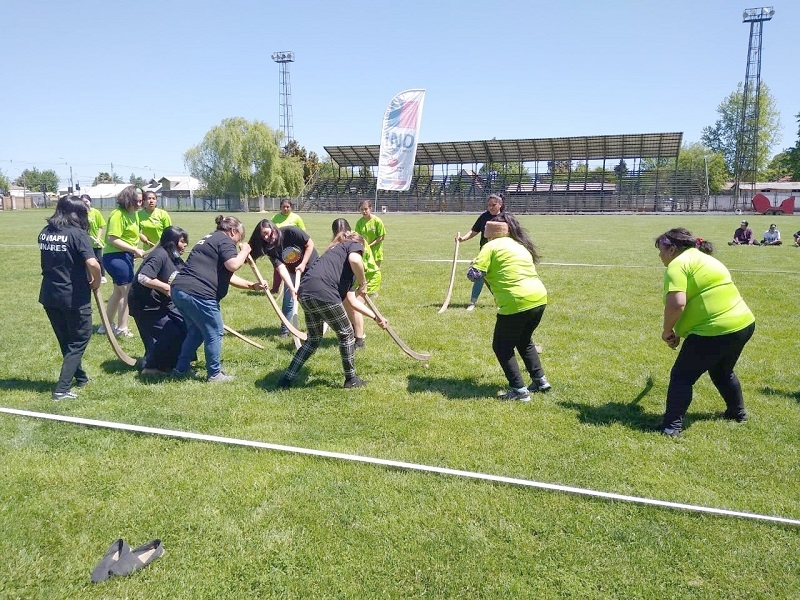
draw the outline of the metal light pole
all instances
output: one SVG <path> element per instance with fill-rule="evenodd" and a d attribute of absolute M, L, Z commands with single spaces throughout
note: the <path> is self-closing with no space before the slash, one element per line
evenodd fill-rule
<path fill-rule="evenodd" d="M 293 139 L 293 132 L 291 98 L 291 88 L 289 70 L 289 63 L 294 62 L 294 53 L 290 51 L 275 52 L 271 56 L 272 60 L 279 64 L 279 84 L 280 88 L 279 97 L 279 119 L 281 131 L 283 132 L 285 146 L 289 144 Z"/>
<path fill-rule="evenodd" d="M 760 112 L 761 56 L 763 23 L 772 19 L 775 13 L 773 7 L 747 8 L 743 13 L 743 22 L 750 23 L 750 32 L 747 63 L 743 93 L 740 121 L 736 144 L 734 167 L 734 188 L 736 196 L 736 208 L 746 209 L 741 186 L 745 182 L 751 182 L 751 191 L 754 190 L 757 177 L 758 155 L 758 133 Z"/>

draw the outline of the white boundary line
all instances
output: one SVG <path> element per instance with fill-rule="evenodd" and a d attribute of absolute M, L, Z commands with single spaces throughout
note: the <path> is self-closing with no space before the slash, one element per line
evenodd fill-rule
<path fill-rule="evenodd" d="M 528 480 L 453 469 L 342 453 L 296 447 L 210 435 L 74 417 L 0 407 L 0 412 L 15 415 L 42 419 L 156 435 L 273 450 L 384 466 L 467 478 L 588 496 L 592 497 L 681 510 L 757 520 L 800 526 L 800 520 L 687 504 L 630 496 L 575 487 L 544 483 Z"/>

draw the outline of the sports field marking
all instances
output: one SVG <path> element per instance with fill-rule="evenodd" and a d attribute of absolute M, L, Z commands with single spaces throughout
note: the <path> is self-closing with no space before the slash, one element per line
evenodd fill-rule
<path fill-rule="evenodd" d="M 631 496 L 555 484 L 544 483 L 528 480 L 391 460 L 348 454 L 230 438 L 226 437 L 90 419 L 0 407 L 0 412 L 8 414 L 70 423 L 156 435 L 273 450 L 384 466 L 407 470 L 427 472 L 526 487 L 530 487 L 599 498 L 680 510 L 779 523 L 800 526 L 800 520 L 738 511 Z"/>

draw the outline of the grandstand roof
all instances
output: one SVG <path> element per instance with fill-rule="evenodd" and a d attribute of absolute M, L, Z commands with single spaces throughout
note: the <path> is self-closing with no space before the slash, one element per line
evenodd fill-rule
<path fill-rule="evenodd" d="M 674 158 L 678 156 L 682 139 L 682 132 L 654 133 L 527 139 L 496 140 L 422 143 L 418 145 L 415 164 L 424 165 L 485 163 L 492 162 L 524 162 L 560 160 L 586 160 L 652 158 Z M 378 165 L 379 144 L 352 146 L 326 146 L 325 150 L 336 164 L 342 167 L 369 167 Z"/>

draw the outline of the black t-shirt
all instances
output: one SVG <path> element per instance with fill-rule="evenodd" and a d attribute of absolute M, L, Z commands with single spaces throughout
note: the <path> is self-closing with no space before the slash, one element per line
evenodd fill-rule
<path fill-rule="evenodd" d="M 184 267 L 175 277 L 172 284 L 173 288 L 200 298 L 222 300 L 227 294 L 230 280 L 232 273 L 224 266 L 225 262 L 237 256 L 238 252 L 235 244 L 228 234 L 222 231 L 216 231 L 199 240 L 192 249 Z"/>
<path fill-rule="evenodd" d="M 480 232 L 480 241 L 479 246 L 483 247 L 488 241 L 484 234 L 486 223 L 494 218 L 495 215 L 493 215 L 488 211 L 486 211 L 480 215 L 472 227 L 471 230 L 475 232 Z"/>
<path fill-rule="evenodd" d="M 363 255 L 364 248 L 361 243 L 351 240 L 347 240 L 329 249 L 310 265 L 301 279 L 298 295 L 311 297 L 324 302 L 333 303 L 340 303 L 354 284 L 354 275 L 348 259 L 350 253 L 356 252 Z"/>
<path fill-rule="evenodd" d="M 281 242 L 270 249 L 265 249 L 265 253 L 276 269 L 281 263 L 286 266 L 290 273 L 294 272 L 296 268 L 302 261 L 306 246 L 310 238 L 306 232 L 295 226 L 288 226 L 280 228 L 281 236 Z M 315 261 L 319 256 L 315 248 L 307 264 L 308 266 Z"/>
<path fill-rule="evenodd" d="M 129 307 L 132 313 L 139 311 L 151 311 L 162 314 L 176 310 L 170 297 L 157 290 L 142 285 L 137 279 L 140 274 L 152 279 L 156 279 L 162 282 L 169 284 L 178 271 L 182 269 L 185 264 L 182 259 L 170 256 L 166 249 L 161 246 L 156 246 L 147 256 L 139 268 L 135 277 L 129 293 Z"/>
<path fill-rule="evenodd" d="M 91 241 L 86 231 L 74 226 L 57 229 L 48 224 L 39 234 L 38 241 L 41 257 L 42 280 L 39 297 L 39 303 L 48 308 L 58 308 L 76 310 L 91 303 L 91 291 L 88 281 L 86 261 L 95 257 Z"/>

